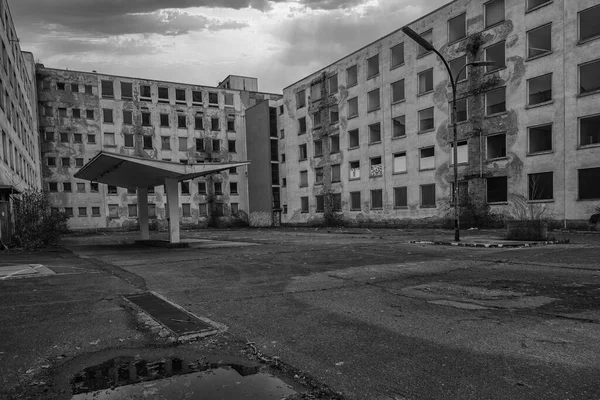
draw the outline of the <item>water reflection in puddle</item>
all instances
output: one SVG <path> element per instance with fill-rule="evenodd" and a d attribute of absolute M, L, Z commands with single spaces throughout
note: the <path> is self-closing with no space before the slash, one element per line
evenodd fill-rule
<path fill-rule="evenodd" d="M 247 399 L 280 399 L 297 392 L 281 380 L 269 374 L 259 372 L 257 367 L 249 367 L 235 364 L 230 366 L 219 366 L 194 362 L 187 363 L 177 358 L 164 359 L 153 362 L 125 357 L 118 357 L 97 366 L 87 368 L 75 376 L 71 381 L 74 400 L 159 399 L 200 399 L 204 400 Z"/>

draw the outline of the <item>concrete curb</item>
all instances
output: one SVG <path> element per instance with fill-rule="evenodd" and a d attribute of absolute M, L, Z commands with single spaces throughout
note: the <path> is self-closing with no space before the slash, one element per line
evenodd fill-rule
<path fill-rule="evenodd" d="M 507 243 L 509 244 L 497 243 L 479 243 L 439 241 L 414 240 L 407 243 L 416 244 L 443 245 L 447 246 L 466 247 L 493 248 L 515 248 L 530 247 L 546 245 L 557 244 L 563 243 L 559 241 L 552 241 L 530 242 L 519 244 Z"/>

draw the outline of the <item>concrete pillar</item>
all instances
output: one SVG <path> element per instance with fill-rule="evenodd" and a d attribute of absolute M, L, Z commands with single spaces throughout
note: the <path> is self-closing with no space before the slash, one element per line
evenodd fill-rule
<path fill-rule="evenodd" d="M 179 220 L 179 192 L 178 181 L 174 179 L 170 178 L 165 178 L 165 189 L 167 196 L 168 207 L 167 212 L 167 216 L 169 219 L 169 237 L 170 243 L 180 243 Z"/>
<path fill-rule="evenodd" d="M 148 205 L 148 191 L 147 187 L 137 187 L 138 213 L 138 219 L 140 227 L 140 240 L 149 240 L 149 228 Z"/>

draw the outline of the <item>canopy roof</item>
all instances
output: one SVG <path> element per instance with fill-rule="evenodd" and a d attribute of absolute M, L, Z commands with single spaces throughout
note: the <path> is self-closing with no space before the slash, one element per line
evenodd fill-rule
<path fill-rule="evenodd" d="M 164 184 L 167 177 L 178 181 L 182 181 L 226 170 L 230 168 L 248 165 L 249 161 L 222 163 L 208 163 L 186 164 L 107 152 L 100 152 L 75 174 L 76 178 L 132 189 L 139 187 L 152 187 Z"/>

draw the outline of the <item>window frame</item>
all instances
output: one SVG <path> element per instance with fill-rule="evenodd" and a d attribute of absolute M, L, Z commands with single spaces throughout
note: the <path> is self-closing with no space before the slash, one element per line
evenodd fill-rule
<path fill-rule="evenodd" d="M 408 161 L 407 152 L 405 151 L 401 151 L 393 153 L 392 158 L 392 173 L 395 174 L 406 174 L 408 171 Z M 401 157 L 403 156 L 404 158 L 404 170 L 401 170 L 397 171 L 396 168 L 396 163 L 395 161 L 397 157 Z"/>
<path fill-rule="evenodd" d="M 391 104 L 396 104 L 402 102 L 406 100 L 405 79 L 403 78 L 398 80 L 391 83 L 390 86 Z M 396 92 L 394 89 L 396 84 L 401 84 L 401 89 L 402 95 L 400 99 L 394 99 L 394 95 Z"/>
<path fill-rule="evenodd" d="M 508 177 L 506 176 L 493 176 L 486 178 L 486 203 L 491 204 L 504 204 L 508 202 Z M 506 193 L 506 197 L 504 200 L 492 201 L 489 200 L 489 180 L 491 179 L 504 179 L 506 183 L 505 188 Z"/>
<path fill-rule="evenodd" d="M 594 118 L 598 118 L 600 121 L 600 113 L 594 113 L 596 114 L 591 114 L 579 117 L 578 118 L 578 132 L 577 136 L 578 142 L 578 148 L 584 148 L 595 147 L 600 146 L 600 133 L 598 133 L 599 138 L 598 142 L 587 144 L 582 144 L 581 135 L 581 121 L 585 119 Z"/>
<path fill-rule="evenodd" d="M 597 188 L 599 186 L 583 185 L 581 183 L 581 171 L 597 170 L 599 175 L 600 175 L 600 167 L 592 167 L 590 168 L 583 168 L 577 169 L 577 200 L 580 201 L 595 201 L 600 200 L 600 189 L 595 189 L 599 191 L 598 192 L 599 196 L 595 197 L 582 197 L 581 195 L 581 191 L 583 187 L 595 187 Z"/>
<path fill-rule="evenodd" d="M 531 0 L 527 0 L 526 7 L 526 13 L 534 11 L 552 3 L 554 1 L 552 0 L 545 0 L 545 2 L 534 6 L 531 6 L 530 3 Z"/>
<path fill-rule="evenodd" d="M 497 26 L 505 22 L 506 20 L 506 5 L 505 0 L 490 0 L 483 4 L 484 10 L 483 14 L 484 18 L 484 30 Z M 488 24 L 487 8 L 488 4 L 492 3 L 497 1 L 502 1 L 503 8 L 504 14 L 502 19 L 492 24 Z"/>
<path fill-rule="evenodd" d="M 430 28 L 418 34 L 423 38 L 423 39 L 427 41 L 431 44 L 433 44 L 433 28 Z M 428 50 L 418 44 L 417 43 L 418 48 L 417 49 L 417 59 L 419 59 L 433 53 L 431 50 Z M 424 35 L 428 35 L 430 34 L 431 36 L 431 41 L 428 41 L 424 36 Z"/>
<path fill-rule="evenodd" d="M 500 86 L 502 87 L 493 88 L 491 89 L 486 91 L 484 95 L 484 116 L 487 117 L 491 117 L 501 115 L 506 113 L 507 112 L 506 101 L 506 86 Z M 502 111 L 496 112 L 489 114 L 488 113 L 488 94 L 497 91 L 499 91 L 502 90 L 504 95 L 504 110 Z"/>
<path fill-rule="evenodd" d="M 434 80 L 434 68 L 432 67 L 418 73 L 417 76 L 417 96 L 420 96 L 425 95 L 434 91 L 435 87 Z M 424 91 L 421 91 L 421 78 L 425 73 L 429 73 L 430 72 L 431 74 L 431 87 L 428 91 L 426 87 Z M 427 86 L 426 83 L 428 82 L 425 82 L 425 86 Z"/>
<path fill-rule="evenodd" d="M 484 48 L 484 57 L 485 61 L 493 61 L 488 58 L 488 52 L 487 54 L 488 49 L 502 45 L 503 52 L 504 56 L 502 65 L 496 64 L 488 66 L 487 65 L 485 70 L 486 74 L 495 72 L 506 68 L 506 42 L 507 41 L 503 40 L 489 45 Z"/>
<path fill-rule="evenodd" d="M 419 185 L 419 208 L 437 208 L 437 194 L 436 192 L 437 188 L 435 183 L 430 183 L 428 184 L 423 184 Z M 424 200 L 423 191 L 426 188 L 430 188 L 433 187 L 433 204 L 424 204 Z"/>
<path fill-rule="evenodd" d="M 374 112 L 381 109 L 381 91 L 379 87 L 374 89 L 367 92 L 367 112 L 369 113 Z M 375 98 L 375 96 L 371 96 L 372 92 L 373 93 L 377 91 L 377 106 L 375 107 L 371 104 L 372 98 Z"/>
<path fill-rule="evenodd" d="M 375 55 L 370 57 L 366 59 L 367 65 L 367 78 L 365 79 L 369 80 L 379 75 L 380 73 L 379 52 Z M 372 60 L 376 60 L 377 62 L 376 67 L 376 71 L 372 73 L 371 74 L 372 64 Z"/>
<path fill-rule="evenodd" d="M 592 60 L 591 60 L 578 64 L 578 96 L 583 96 L 592 95 L 600 92 L 600 85 L 596 88 L 592 90 L 584 92 L 581 91 L 581 78 L 582 74 L 581 71 L 581 67 L 584 67 L 591 64 L 598 64 L 599 69 L 600 71 L 600 58 Z"/>
<path fill-rule="evenodd" d="M 554 187 L 555 189 L 554 180 L 554 171 L 545 171 L 547 172 L 527 173 L 528 191 L 528 198 L 527 196 L 529 202 L 550 202 L 554 201 Z M 547 175 L 550 174 L 552 178 L 551 195 L 550 197 L 538 198 L 532 198 L 532 186 L 535 186 L 532 183 L 531 178 L 535 176 Z M 544 192 L 542 189 L 542 193 Z"/>
<path fill-rule="evenodd" d="M 400 43 L 390 47 L 390 70 L 397 68 L 405 64 L 405 49 L 404 42 L 400 42 Z M 399 46 L 402 50 L 402 59 L 401 63 L 393 64 L 393 60 L 394 58 L 393 53 L 394 49 L 399 48 Z"/>
<path fill-rule="evenodd" d="M 427 146 L 419 148 L 419 171 L 423 171 L 434 170 L 436 169 L 436 158 L 435 145 L 430 145 L 432 146 Z M 426 159 L 432 158 L 433 160 L 433 166 L 423 166 L 421 161 L 425 158 Z M 425 157 L 424 158 L 422 152 L 425 150 L 430 150 L 428 149 L 433 149 L 433 156 Z"/>
<path fill-rule="evenodd" d="M 552 37 L 552 22 L 549 22 L 536 27 L 526 31 L 526 47 L 527 55 L 525 59 L 526 61 L 533 60 L 552 54 L 554 52 L 553 48 Z M 530 38 L 529 36 L 532 32 L 543 29 L 549 27 L 550 27 L 550 35 L 549 33 L 550 41 L 550 50 L 543 53 L 532 56 L 530 56 L 530 45 L 529 47 Z"/>
<path fill-rule="evenodd" d="M 500 160 L 508 158 L 507 139 L 506 132 L 499 132 L 488 135 L 485 136 L 485 160 L 488 161 Z M 504 136 L 504 155 L 498 157 L 490 158 L 489 155 L 489 138 L 493 137 L 497 137 L 498 136 Z"/>
<path fill-rule="evenodd" d="M 347 119 L 350 119 L 355 118 L 359 116 L 358 97 L 358 95 L 347 100 L 348 112 Z M 351 105 L 351 101 L 355 101 L 356 103 L 356 113 L 354 114 L 350 114 L 351 110 L 350 103 Z"/>
<path fill-rule="evenodd" d="M 435 129 L 435 108 L 433 107 L 429 107 L 424 109 L 418 110 L 418 124 L 419 134 L 428 132 L 436 130 Z M 431 119 L 433 120 L 432 127 L 426 129 L 422 129 L 421 124 L 422 122 L 421 113 L 427 111 L 432 109 L 432 117 Z"/>
<path fill-rule="evenodd" d="M 534 155 L 552 153 L 554 150 L 554 134 L 553 123 L 552 122 L 546 123 L 527 127 L 527 156 Z M 545 127 L 547 126 L 551 126 L 550 134 L 551 138 L 550 139 L 551 148 L 548 150 L 544 150 L 533 152 L 531 150 L 531 130 L 538 128 Z"/>
<path fill-rule="evenodd" d="M 383 210 L 384 206 L 383 195 L 383 190 L 381 189 L 371 189 L 370 192 L 370 209 L 373 210 Z M 373 201 L 374 197 L 373 196 L 376 192 L 380 194 L 381 205 L 379 206 L 375 206 Z"/>
<path fill-rule="evenodd" d="M 369 145 L 378 144 L 382 142 L 382 126 L 381 122 L 374 122 L 376 123 L 369 124 L 367 128 L 368 129 L 369 139 Z M 378 131 L 378 140 L 373 140 L 372 133 L 373 133 L 372 128 L 376 126 L 378 126 L 379 130 Z"/>
<path fill-rule="evenodd" d="M 462 40 L 468 36 L 467 33 L 467 25 L 466 12 L 462 12 L 464 13 L 459 14 L 454 17 L 450 18 L 447 22 L 447 26 L 448 44 L 453 44 Z M 450 29 L 450 23 L 460 17 L 463 17 L 464 35 L 460 37 L 453 40 L 451 40 L 450 35 L 451 30 Z"/>
<path fill-rule="evenodd" d="M 600 4 L 596 5 L 594 5 L 582 10 L 577 13 L 577 26 L 578 44 L 581 44 L 596 40 L 600 38 L 600 31 L 598 34 L 582 39 L 581 36 L 581 14 L 587 11 L 595 8 L 600 7 Z"/>
<path fill-rule="evenodd" d="M 552 103 L 553 101 L 553 73 L 547 73 L 527 79 L 526 83 L 527 97 L 527 107 L 536 107 Z M 531 93 L 530 86 L 531 82 L 535 80 L 544 78 L 550 76 L 550 100 L 547 100 L 536 103 L 531 103 Z"/>

